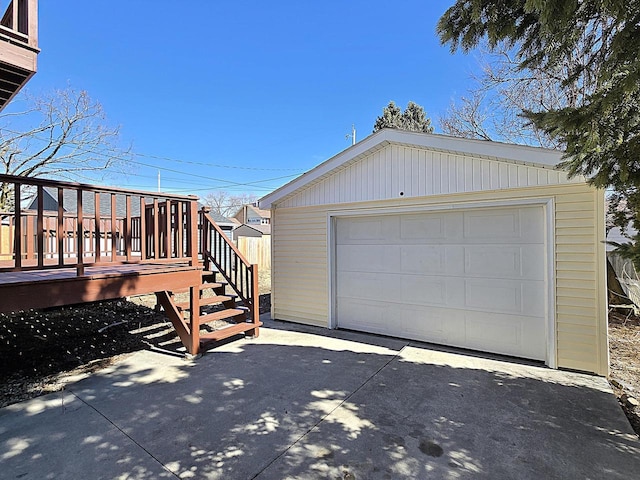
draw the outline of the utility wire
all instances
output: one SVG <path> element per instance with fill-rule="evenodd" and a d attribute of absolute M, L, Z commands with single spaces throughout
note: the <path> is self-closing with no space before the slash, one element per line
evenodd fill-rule
<path fill-rule="evenodd" d="M 299 174 L 293 174 L 251 182 L 234 182 L 234 181 L 204 176 L 150 164 L 133 160 L 127 159 L 127 162 L 165 171 L 216 182 L 223 182 L 223 185 L 213 187 L 198 189 L 191 189 L 192 191 L 201 190 L 206 190 L 224 188 L 235 186 L 256 186 L 261 189 L 268 190 L 271 188 L 258 186 L 255 184 L 295 177 Z M 89 154 L 110 158 L 117 158 L 117 155 L 112 155 L 102 152 L 84 148 L 78 145 L 64 145 L 63 147 L 71 148 Z M 146 156 L 152 158 L 160 158 L 173 161 L 175 160 L 168 157 L 157 157 L 129 152 L 126 155 Z M 45 142 L 49 140 L 36 135 L 30 137 Z M 3 129 L 6 131 L 15 134 L 22 134 L 22 132 L 13 131 L 9 129 Z M 249 167 L 237 167 L 248 170 L 252 170 L 255 168 Z M 263 169 L 266 170 L 295 170 L 293 169 Z M 178 163 L 195 163 L 177 160 Z M 202 165 L 214 166 L 210 164 L 198 163 Z M 235 168 L 231 166 L 226 166 L 222 168 Z M 189 191 L 187 190 L 173 190 L 176 191 Z M 299 172 L 303 170 L 295 169 Z M 263 170 L 257 168 L 254 170 Z"/>

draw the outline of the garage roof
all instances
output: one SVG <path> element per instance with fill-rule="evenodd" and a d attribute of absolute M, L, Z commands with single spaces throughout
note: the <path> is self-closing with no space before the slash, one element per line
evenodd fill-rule
<path fill-rule="evenodd" d="M 561 160 L 563 152 L 543 148 L 472 139 L 461 138 L 437 134 L 418 133 L 391 129 L 382 129 L 324 162 L 259 200 L 259 208 L 270 209 L 272 204 L 317 181 L 343 166 L 366 156 L 391 144 L 417 147 L 437 151 L 455 154 L 463 154 L 510 163 L 553 169 Z"/>

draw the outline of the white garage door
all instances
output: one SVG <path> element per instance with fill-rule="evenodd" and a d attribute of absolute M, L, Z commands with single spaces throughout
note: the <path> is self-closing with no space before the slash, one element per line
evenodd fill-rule
<path fill-rule="evenodd" d="M 336 320 L 339 327 L 540 360 L 546 357 L 546 276 L 545 231 L 543 207 L 526 207 L 478 209 L 428 213 L 338 218 L 336 228 Z"/>

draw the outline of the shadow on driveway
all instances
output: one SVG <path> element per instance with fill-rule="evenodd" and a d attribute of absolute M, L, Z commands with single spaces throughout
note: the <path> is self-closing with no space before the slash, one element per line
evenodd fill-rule
<path fill-rule="evenodd" d="M 306 328 L 302 331 L 271 323 L 274 328 L 262 328 L 260 338 L 229 343 L 192 362 L 152 352 L 139 352 L 108 369 L 68 386 L 64 395 L 54 394 L 0 409 L 0 461 L 6 478 L 192 478 L 235 479 L 328 478 L 333 479 L 464 478 L 633 478 L 640 469 L 640 446 L 604 379 L 538 367 L 438 351 L 399 340 L 347 332 L 319 335 L 327 330 Z"/>

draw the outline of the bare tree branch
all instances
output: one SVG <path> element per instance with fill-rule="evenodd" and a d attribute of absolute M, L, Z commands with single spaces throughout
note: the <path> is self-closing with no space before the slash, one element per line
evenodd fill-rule
<path fill-rule="evenodd" d="M 118 173 L 118 167 L 123 166 L 130 157 L 130 148 L 120 146 L 120 128 L 108 126 L 101 103 L 91 99 L 86 91 L 77 91 L 71 88 L 57 90 L 48 95 L 35 98 L 25 95 L 28 105 L 24 111 L 17 113 L 0 113 L 0 171 L 5 174 L 24 176 L 40 176 L 45 175 L 72 180 L 98 180 L 109 174 Z M 8 206 L 10 191 L 3 186 L 0 190 L 0 210 Z"/>
<path fill-rule="evenodd" d="M 219 191 L 215 192 L 210 192 L 204 197 L 203 202 L 215 212 L 226 217 L 232 217 L 238 212 L 243 205 L 254 203 L 258 198 L 254 195 L 243 193 L 236 195 L 232 195 L 224 191 Z"/>

